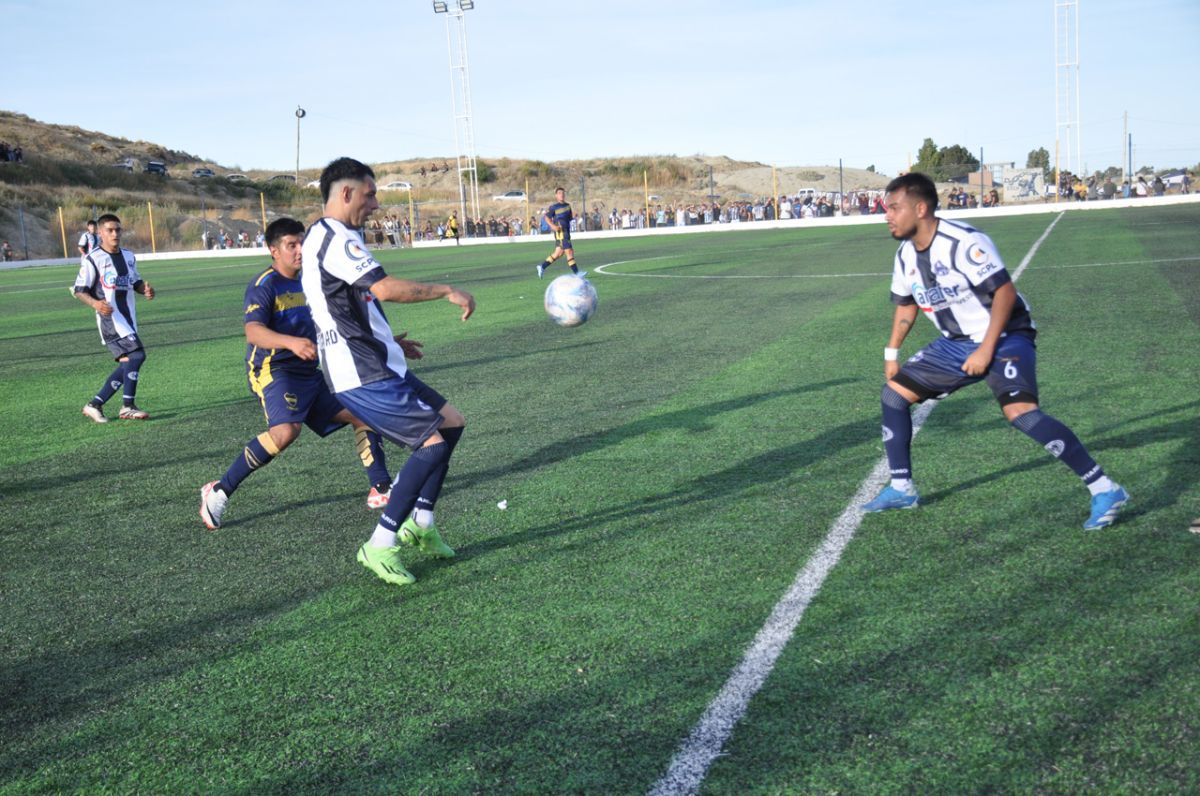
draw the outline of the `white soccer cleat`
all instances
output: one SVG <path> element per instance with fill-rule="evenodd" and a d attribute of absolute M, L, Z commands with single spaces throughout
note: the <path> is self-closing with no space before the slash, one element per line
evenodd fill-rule
<path fill-rule="evenodd" d="M 82 414 L 96 423 L 102 424 L 108 422 L 108 418 L 105 416 L 101 407 L 94 406 L 89 403 L 82 408 Z"/>
<path fill-rule="evenodd" d="M 221 490 L 217 489 L 218 481 L 213 481 L 203 486 L 201 492 L 201 501 L 199 513 L 206 527 L 210 530 L 217 530 L 220 526 L 222 516 L 229 497 Z"/>
<path fill-rule="evenodd" d="M 119 413 L 118 418 L 125 420 L 146 420 L 150 417 L 148 413 L 135 406 L 124 406 Z"/>

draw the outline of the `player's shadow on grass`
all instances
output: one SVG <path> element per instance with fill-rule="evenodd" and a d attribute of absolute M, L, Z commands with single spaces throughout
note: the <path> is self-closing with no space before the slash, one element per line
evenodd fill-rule
<path fill-rule="evenodd" d="M 874 425 L 854 421 L 825 430 L 817 436 L 766 451 L 689 481 L 678 489 L 642 500 L 622 504 L 564 521 L 560 520 L 464 546 L 461 551 L 465 555 L 476 555 L 539 539 L 626 523 L 631 534 L 639 523 L 631 521 L 665 512 L 691 510 L 710 505 L 723 505 L 748 489 L 761 490 L 792 477 L 793 473 L 826 460 L 830 452 L 869 444 L 879 436 Z M 613 532 L 605 530 L 605 542 L 615 541 Z M 564 552 L 578 545 L 567 545 L 555 550 Z M 593 544 L 596 538 L 590 537 L 585 544 Z"/>
<path fill-rule="evenodd" d="M 1082 442 L 1110 476 L 1130 491 L 1132 500 L 1121 516 L 1126 520 L 1141 516 L 1154 510 L 1173 506 L 1184 491 L 1194 483 L 1198 466 L 1193 452 L 1200 449 L 1200 424 L 1195 421 L 1194 412 L 1200 405 L 1199 400 L 1152 412 L 1127 418 L 1113 428 L 1157 421 L 1155 425 L 1118 434 L 1109 434 Z M 1107 461 L 1102 452 L 1112 450 L 1131 450 L 1172 441 L 1183 441 L 1174 458 L 1177 466 L 1171 466 L 1156 484 L 1133 481 L 1122 476 L 1120 462 Z M 1006 476 L 1050 467 L 1057 468 L 1066 466 L 1041 450 L 1036 443 L 1014 430 L 1014 445 L 1027 445 L 1033 454 L 1032 459 L 955 483 L 952 487 L 921 494 L 922 503 L 928 505 L 954 494 L 980 486 Z M 1163 422 L 1161 417 L 1175 414 L 1183 415 L 1177 420 Z"/>
<path fill-rule="evenodd" d="M 475 368 L 493 365 L 499 362 L 510 362 L 518 359 L 539 356 L 547 353 L 580 352 L 593 347 L 606 345 L 603 341 L 574 342 L 566 345 L 549 345 L 538 348 L 523 348 L 519 351 L 507 352 L 492 356 L 473 359 L 464 359 L 446 362 L 444 357 L 408 361 L 408 366 L 414 373 L 424 380 L 427 375 L 451 371 L 463 368 Z"/>
<path fill-rule="evenodd" d="M 785 389 L 740 396 L 642 418 L 607 431 L 570 438 L 544 447 L 515 461 L 455 478 L 454 488 L 469 488 L 496 478 L 543 468 L 572 458 L 608 448 L 651 433 L 672 430 L 681 430 L 698 433 L 712 428 L 712 418 L 722 413 L 742 410 L 760 403 L 784 397 L 823 391 L 855 383 L 860 380 L 847 377 Z M 870 434 L 876 434 L 874 425 L 864 424 Z"/>

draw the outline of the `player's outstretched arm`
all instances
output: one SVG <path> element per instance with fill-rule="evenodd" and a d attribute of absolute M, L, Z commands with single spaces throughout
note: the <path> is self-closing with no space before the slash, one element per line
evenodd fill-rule
<path fill-rule="evenodd" d="M 287 335 L 274 331 L 264 324 L 259 322 L 247 322 L 245 326 L 245 334 L 248 343 L 263 349 L 286 349 L 291 351 L 302 360 L 311 361 L 317 359 L 317 349 L 314 341 L 307 338 Z"/>
<path fill-rule="evenodd" d="M 462 320 L 466 320 L 474 313 L 475 303 L 473 296 L 467 292 L 448 285 L 423 283 L 387 276 L 372 285 L 370 289 L 374 296 L 380 300 L 398 303 L 416 303 L 444 298 L 463 309 Z"/>
<path fill-rule="evenodd" d="M 77 299 L 101 315 L 107 316 L 112 314 L 113 310 L 111 305 L 105 299 L 96 299 L 83 290 L 79 290 L 72 293 Z"/>

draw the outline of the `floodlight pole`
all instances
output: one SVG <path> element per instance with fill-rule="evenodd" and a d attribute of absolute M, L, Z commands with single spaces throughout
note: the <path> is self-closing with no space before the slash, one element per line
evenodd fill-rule
<path fill-rule="evenodd" d="M 294 175 L 296 184 L 299 185 L 299 177 L 298 173 L 299 169 L 300 149 L 300 120 L 306 115 L 306 111 L 298 105 L 295 112 L 296 120 L 296 162 Z"/>
<path fill-rule="evenodd" d="M 434 13 L 446 14 L 446 31 L 449 60 L 452 108 L 452 117 L 454 126 L 459 187 L 459 203 L 460 223 L 466 223 L 468 198 L 473 219 L 479 217 L 479 190 L 472 116 L 467 43 L 465 23 L 465 12 L 474 8 L 474 0 L 433 0 Z M 457 39 L 451 37 L 451 17 L 457 21 Z"/>
<path fill-rule="evenodd" d="M 1079 0 L 1054 0 L 1055 13 L 1056 117 L 1056 136 L 1062 143 L 1065 149 L 1064 158 L 1066 166 L 1076 177 L 1081 177 L 1082 156 L 1080 139 L 1079 78 Z"/>

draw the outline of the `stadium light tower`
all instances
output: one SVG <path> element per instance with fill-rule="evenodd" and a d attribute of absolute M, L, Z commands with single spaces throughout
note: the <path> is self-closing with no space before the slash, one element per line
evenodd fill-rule
<path fill-rule="evenodd" d="M 1055 0 L 1056 124 L 1057 169 L 1061 163 L 1076 176 L 1081 177 L 1082 156 L 1080 138 L 1079 101 L 1079 0 Z"/>
<path fill-rule="evenodd" d="M 299 185 L 299 177 L 298 173 L 299 169 L 300 149 L 300 120 L 306 115 L 306 111 L 302 107 L 298 106 L 295 112 L 297 128 L 296 143 L 296 162 L 294 175 L 296 184 Z"/>
<path fill-rule="evenodd" d="M 459 187 L 460 224 L 465 224 L 467 204 L 471 206 L 471 218 L 479 217 L 479 200 L 478 179 L 471 107 L 471 101 L 465 21 L 465 12 L 474 8 L 474 0 L 433 0 L 434 13 L 446 15 L 446 29 L 450 68 L 452 115 L 454 126 Z M 451 37 L 451 19 L 457 20 L 457 39 Z"/>

